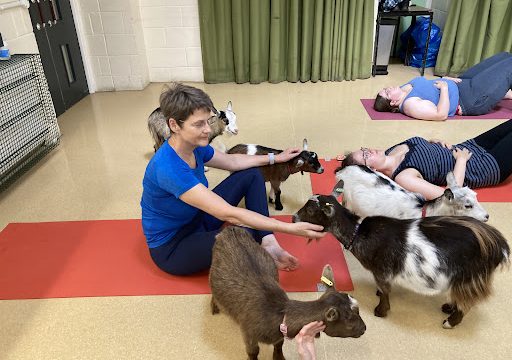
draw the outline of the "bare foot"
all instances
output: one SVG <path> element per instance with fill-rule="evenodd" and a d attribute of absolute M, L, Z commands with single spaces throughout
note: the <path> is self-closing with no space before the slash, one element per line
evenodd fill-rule
<path fill-rule="evenodd" d="M 262 242 L 262 246 L 271 256 L 274 260 L 279 270 L 284 270 L 291 271 L 297 269 L 299 265 L 297 258 L 292 255 L 282 248 L 280 246 L 275 239 L 268 239 L 265 237 Z"/>

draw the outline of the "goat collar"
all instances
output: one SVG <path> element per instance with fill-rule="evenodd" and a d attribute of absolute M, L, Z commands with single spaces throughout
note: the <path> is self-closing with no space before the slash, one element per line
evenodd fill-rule
<path fill-rule="evenodd" d="M 352 249 L 353 244 L 355 239 L 357 235 L 360 224 L 358 222 L 355 226 L 353 234 L 351 240 L 348 245 L 349 246 L 344 246 L 346 250 L 351 251 Z"/>
<path fill-rule="evenodd" d="M 279 329 L 280 331 L 283 335 L 285 339 L 290 339 L 287 334 L 288 329 L 286 323 L 286 313 L 283 318 L 283 320 L 281 324 L 279 325 Z"/>
<path fill-rule="evenodd" d="M 421 216 L 423 218 L 427 217 L 426 216 L 426 212 L 427 208 L 426 203 L 424 206 L 423 204 Z"/>

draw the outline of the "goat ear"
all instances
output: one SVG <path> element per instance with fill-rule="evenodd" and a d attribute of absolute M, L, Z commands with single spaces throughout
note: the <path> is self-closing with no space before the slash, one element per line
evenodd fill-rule
<path fill-rule="evenodd" d="M 328 322 L 332 322 L 338 320 L 340 316 L 338 309 L 334 307 L 330 307 L 325 313 L 325 317 Z"/>
<path fill-rule="evenodd" d="M 453 172 L 449 171 L 446 177 L 447 185 L 449 188 L 458 187 L 458 185 L 457 183 L 454 175 Z"/>
<path fill-rule="evenodd" d="M 326 285 L 328 289 L 331 288 L 336 289 L 336 286 L 334 278 L 334 274 L 332 268 L 329 264 L 326 264 L 323 269 L 321 279 L 322 282 Z"/>
<path fill-rule="evenodd" d="M 302 159 L 298 159 L 296 165 L 297 169 L 298 168 L 304 165 L 304 160 Z"/>
<path fill-rule="evenodd" d="M 450 200 L 450 201 L 454 199 L 454 195 L 452 191 L 449 188 L 445 190 L 443 195 L 449 200 Z"/>
<path fill-rule="evenodd" d="M 306 150 L 307 152 L 308 148 L 308 143 L 306 138 L 304 138 L 303 141 L 303 150 Z"/>
<path fill-rule="evenodd" d="M 338 197 L 343 193 L 344 189 L 344 182 L 343 180 L 339 180 L 337 184 L 334 187 L 332 191 L 332 195 L 337 198 Z"/>
<path fill-rule="evenodd" d="M 227 110 L 232 111 L 232 102 L 230 101 L 228 101 L 227 108 Z"/>

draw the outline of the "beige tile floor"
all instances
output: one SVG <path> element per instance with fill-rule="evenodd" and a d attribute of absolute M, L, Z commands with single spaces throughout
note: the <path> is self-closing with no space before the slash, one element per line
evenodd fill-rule
<path fill-rule="evenodd" d="M 236 325 L 223 315 L 212 317 L 209 313 L 209 296 L 182 296 L 119 297 L 0 301 L 0 359 L 239 359 L 245 357 L 243 343 Z M 143 172 L 152 152 L 152 144 L 144 120 L 157 103 L 162 84 L 152 84 L 142 91 L 99 93 L 88 96 L 58 119 L 63 134 L 60 146 L 0 196 L 0 229 L 13 222 L 140 218 L 139 202 Z M 277 148 L 300 145 L 305 136 L 311 148 L 324 158 L 362 146 L 384 147 L 414 135 L 442 138 L 454 142 L 471 137 L 497 124 L 498 120 L 430 122 L 414 121 L 371 121 L 358 99 L 372 97 L 381 86 L 401 84 L 418 73 L 415 69 L 392 64 L 389 76 L 340 83 L 223 84 L 194 84 L 208 92 L 219 109 L 231 99 L 238 118 L 240 135 L 222 140 L 228 146 L 241 142 L 258 143 Z M 362 315 L 367 325 L 367 333 L 359 339 L 335 339 L 322 336 L 317 342 L 318 359 L 379 359 L 510 359 L 512 350 L 512 317 L 509 310 L 511 272 L 498 273 L 495 280 L 495 295 L 486 303 L 472 310 L 457 329 L 442 330 L 441 297 L 426 298 L 398 288 L 391 294 L 392 310 L 386 319 L 374 318 L 373 309 L 377 301 L 372 277 L 349 253 L 347 257 L 355 286 L 353 294 L 360 302 Z M 298 209 L 311 194 L 309 176 L 294 175 L 283 186 L 284 213 L 289 214 Z M 499 228 L 508 238 L 512 238 L 511 203 L 487 203 L 491 224 Z M 289 359 L 298 359 L 293 342 L 286 342 L 285 353 Z M 316 299 L 317 293 L 292 293 L 291 298 L 307 300 Z M 213 186 L 227 174 L 212 170 L 208 175 Z M 271 358 L 271 347 L 262 345 L 261 358 Z"/>

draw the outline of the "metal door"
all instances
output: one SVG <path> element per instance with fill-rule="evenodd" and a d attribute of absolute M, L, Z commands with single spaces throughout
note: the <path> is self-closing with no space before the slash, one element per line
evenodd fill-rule
<path fill-rule="evenodd" d="M 72 12 L 69 0 L 30 0 L 30 6 L 29 10 L 34 32 L 39 49 L 43 66 L 48 82 L 57 115 L 61 114 L 89 93 L 87 84 Z"/>

